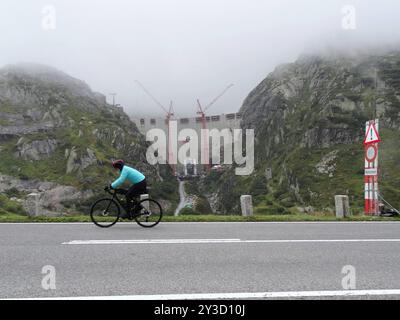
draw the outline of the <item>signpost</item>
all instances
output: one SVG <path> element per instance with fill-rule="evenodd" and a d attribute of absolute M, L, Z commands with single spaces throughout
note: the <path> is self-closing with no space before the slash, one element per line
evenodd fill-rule
<path fill-rule="evenodd" d="M 378 181 L 378 144 L 381 140 L 379 134 L 379 124 L 378 119 L 366 121 L 366 132 L 364 141 L 365 155 L 365 174 L 364 178 L 365 186 L 365 209 L 364 211 L 366 215 L 375 215 L 379 214 L 379 201 L 378 194 L 379 196 Z"/>

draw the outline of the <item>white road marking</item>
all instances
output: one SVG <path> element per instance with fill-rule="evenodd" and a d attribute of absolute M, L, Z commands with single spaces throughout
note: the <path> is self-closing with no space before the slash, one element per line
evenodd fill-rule
<path fill-rule="evenodd" d="M 68 242 L 61 243 L 63 244 L 77 245 L 90 244 L 182 244 L 205 243 L 227 243 L 240 242 L 240 239 L 141 239 L 134 239 L 132 240 L 75 240 Z"/>
<path fill-rule="evenodd" d="M 387 289 L 385 290 L 349 290 L 327 291 L 300 291 L 278 292 L 267 292 L 245 293 L 211 293 L 189 294 L 172 294 L 150 295 L 134 295 L 112 296 L 97 296 L 75 297 L 62 297 L 40 298 L 8 299 L 11 300 L 200 300 L 204 299 L 208 300 L 223 299 L 252 299 L 275 298 L 301 298 L 324 297 L 345 297 L 358 296 L 362 297 L 375 296 L 400 295 L 400 289 Z"/>
<path fill-rule="evenodd" d="M 75 240 L 61 243 L 67 245 L 100 245 L 123 244 L 193 244 L 222 243 L 330 243 L 334 242 L 336 243 L 340 242 L 344 243 L 349 242 L 400 242 L 400 239 L 304 239 L 270 240 L 252 240 L 230 239 L 133 239 L 129 240 Z"/>

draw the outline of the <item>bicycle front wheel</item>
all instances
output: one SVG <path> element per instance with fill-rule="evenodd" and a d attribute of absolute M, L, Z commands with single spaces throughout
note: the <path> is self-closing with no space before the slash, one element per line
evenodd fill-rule
<path fill-rule="evenodd" d="M 91 214 L 90 212 L 91 219 L 93 223 L 100 227 L 105 228 L 111 227 L 118 221 L 120 214 L 120 208 L 118 204 L 112 199 L 101 199 L 94 203 L 91 209 Z"/>
<path fill-rule="evenodd" d="M 152 199 L 143 199 L 136 205 L 135 210 L 135 220 L 140 226 L 148 228 L 156 226 L 160 222 L 162 218 L 163 213 L 161 205 L 156 201 Z"/>

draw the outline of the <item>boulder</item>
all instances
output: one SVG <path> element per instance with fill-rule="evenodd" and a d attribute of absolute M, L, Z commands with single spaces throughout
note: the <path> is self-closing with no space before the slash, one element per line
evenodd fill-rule
<path fill-rule="evenodd" d="M 25 160 L 39 160 L 51 156 L 57 148 L 57 140 L 53 139 L 41 140 L 35 140 L 30 142 L 26 142 L 25 139 L 20 139 L 17 144 L 18 151 L 15 155 Z"/>

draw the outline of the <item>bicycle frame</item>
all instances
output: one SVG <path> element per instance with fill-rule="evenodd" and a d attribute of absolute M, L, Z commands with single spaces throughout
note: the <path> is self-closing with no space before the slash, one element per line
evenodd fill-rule
<path fill-rule="evenodd" d="M 100 209 L 100 215 L 106 216 L 112 204 L 116 205 L 120 215 L 121 207 L 128 215 L 121 218 L 128 218 L 132 220 L 135 219 L 138 224 L 143 227 L 153 227 L 158 224 L 161 220 L 163 213 L 162 207 L 156 200 L 147 198 L 142 200 L 135 197 L 132 200 L 132 206 L 117 195 L 121 194 L 126 196 L 126 190 L 122 189 L 115 189 L 105 188 L 104 191 L 112 197 L 107 197 L 97 200 L 92 206 L 90 214 L 92 221 L 98 226 L 106 228 L 106 227 L 110 227 L 116 223 L 119 217 L 115 216 L 115 219 L 108 224 L 104 225 L 100 219 L 98 222 L 96 216 L 98 215 L 99 211 L 95 209 L 98 203 L 103 203 L 103 205 Z M 151 209 L 149 204 L 153 204 L 155 211 L 153 213 L 153 206 Z M 139 217 L 144 217 L 145 220 L 139 219 Z M 103 208 L 105 203 L 108 208 Z M 155 216 L 155 220 L 150 217 Z M 141 205 L 143 201 L 145 204 Z"/>
<path fill-rule="evenodd" d="M 126 212 L 126 208 L 125 204 L 127 205 L 126 201 L 121 200 L 117 195 L 118 195 L 118 190 L 114 190 L 114 192 L 107 190 L 106 192 L 112 195 L 112 200 L 115 200 L 122 209 Z M 133 199 L 133 205 L 136 206 L 138 202 L 137 203 L 136 199 Z M 108 211 L 108 208 L 107 209 Z"/>

